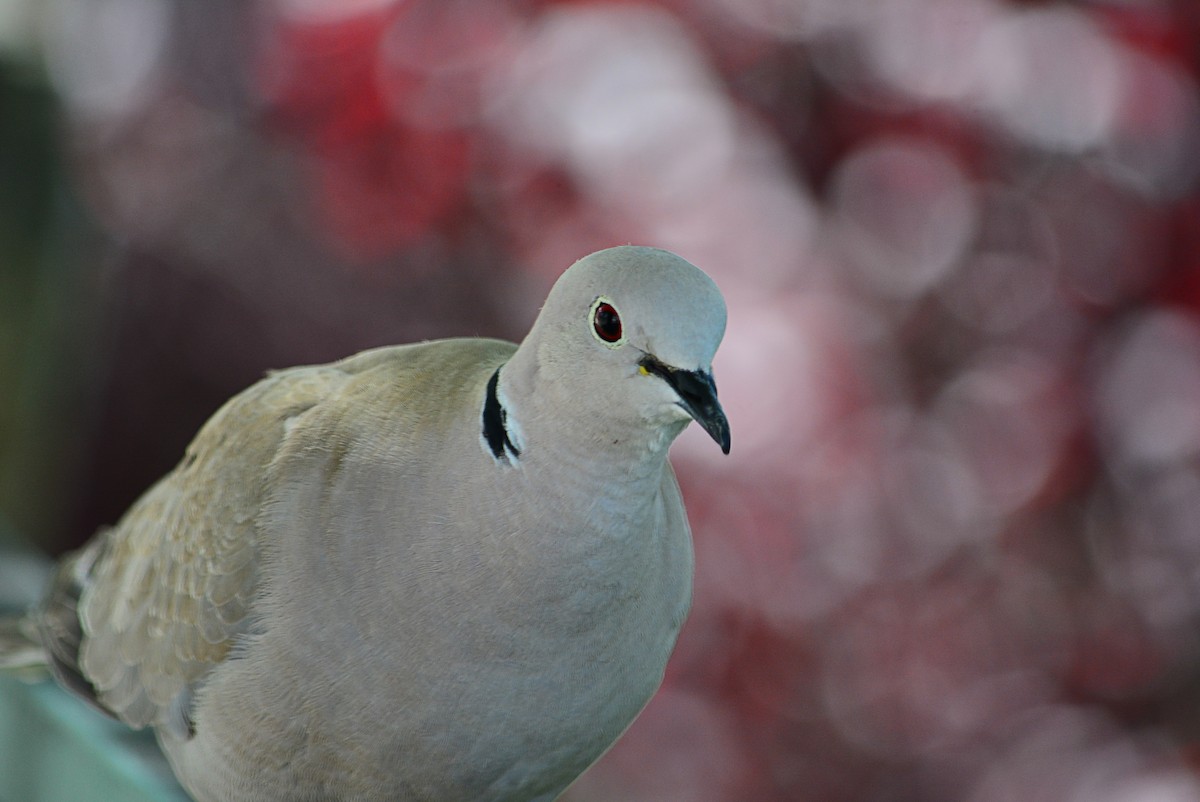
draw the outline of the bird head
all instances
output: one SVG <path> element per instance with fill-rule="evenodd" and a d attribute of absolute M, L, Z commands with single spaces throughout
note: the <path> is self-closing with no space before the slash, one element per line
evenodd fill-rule
<path fill-rule="evenodd" d="M 726 313 L 724 299 L 713 281 L 701 270 L 675 254 L 652 247 L 620 246 L 595 252 L 570 266 L 552 288 L 525 345 L 536 348 L 538 370 L 562 390 L 562 400 L 597 418 L 632 418 L 677 431 L 694 418 L 727 454 L 731 445 L 728 421 L 719 402 L 711 363 L 725 331 Z"/>

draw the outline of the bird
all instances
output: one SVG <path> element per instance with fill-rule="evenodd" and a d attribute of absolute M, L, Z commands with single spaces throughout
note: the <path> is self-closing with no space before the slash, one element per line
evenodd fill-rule
<path fill-rule="evenodd" d="M 41 602 L 16 623 L 61 685 L 133 728 L 151 727 L 181 785 L 198 802 L 433 800 L 440 802 L 550 802 L 617 740 L 657 690 L 692 600 L 693 547 L 686 512 L 668 454 L 670 443 L 693 420 L 728 454 L 731 429 L 718 398 L 711 365 L 727 325 L 725 301 L 709 275 L 667 250 L 627 244 L 590 253 L 560 274 L 521 344 L 486 338 L 454 338 L 372 349 L 331 364 L 276 370 L 228 401 L 203 425 L 176 467 L 145 492 L 118 521 L 60 562 Z"/>

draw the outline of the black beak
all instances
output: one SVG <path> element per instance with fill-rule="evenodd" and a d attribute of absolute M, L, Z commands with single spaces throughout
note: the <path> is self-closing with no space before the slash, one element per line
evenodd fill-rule
<path fill-rule="evenodd" d="M 680 399 L 678 403 L 721 447 L 723 453 L 728 454 L 730 450 L 730 431 L 728 421 L 718 401 L 716 385 L 711 375 L 700 371 L 687 371 L 669 366 L 647 354 L 640 362 L 642 368 L 666 381 L 676 392 Z"/>

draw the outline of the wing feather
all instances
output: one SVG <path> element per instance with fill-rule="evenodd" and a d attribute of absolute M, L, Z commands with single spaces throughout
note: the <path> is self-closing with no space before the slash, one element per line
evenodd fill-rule
<path fill-rule="evenodd" d="M 271 476 L 279 461 L 320 453 L 335 460 L 346 445 L 301 422 L 310 414 L 325 412 L 321 420 L 337 421 L 360 406 L 365 386 L 402 405 L 395 378 L 406 371 L 426 378 L 437 375 L 444 353 L 422 344 L 373 349 L 331 365 L 290 369 L 272 374 L 226 403 L 197 434 L 179 465 L 145 493 L 120 521 L 63 563 L 42 608 L 40 632 L 58 679 L 110 714 L 135 727 L 153 724 L 190 730 L 188 704 L 208 673 L 228 657 L 242 635 L 262 626 L 251 611 L 257 595 L 266 583 L 260 561 L 280 559 L 279 543 L 265 542 L 264 537 L 288 538 L 296 527 L 263 524 L 270 515 Z M 487 340 L 480 358 L 500 360 L 515 348 L 511 344 Z M 481 349 L 478 340 L 458 348 Z"/>
<path fill-rule="evenodd" d="M 261 546 L 255 520 L 263 495 L 263 478 L 288 429 L 288 422 L 334 392 L 347 375 L 338 365 L 294 369 L 275 373 L 228 401 L 198 433 L 180 464 L 136 501 L 120 522 L 64 563 L 42 607 L 41 635 L 59 678 L 110 714 L 135 727 L 167 720 L 173 701 L 187 697 L 211 669 L 225 659 L 238 635 L 248 629 L 251 604 L 258 586 L 257 559 Z"/>

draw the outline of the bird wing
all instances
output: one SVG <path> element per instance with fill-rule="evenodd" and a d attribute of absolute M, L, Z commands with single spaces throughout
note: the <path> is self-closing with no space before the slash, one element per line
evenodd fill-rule
<path fill-rule="evenodd" d="M 116 526 L 98 534 L 87 546 L 63 562 L 43 604 L 39 624 L 45 646 L 58 679 L 108 712 L 135 728 L 158 722 L 174 703 L 187 702 L 193 686 L 228 655 L 237 637 L 251 628 L 251 604 L 258 584 L 260 549 L 256 520 L 264 493 L 264 476 L 293 419 L 335 391 L 348 374 L 338 365 L 290 369 L 272 374 L 227 402 L 201 429 L 178 466 L 138 499 Z"/>

